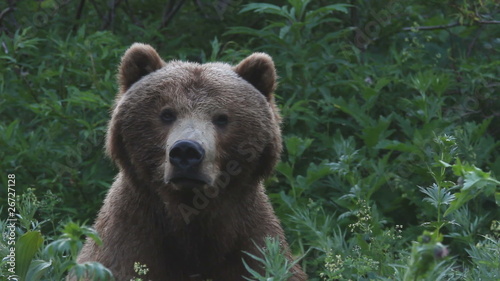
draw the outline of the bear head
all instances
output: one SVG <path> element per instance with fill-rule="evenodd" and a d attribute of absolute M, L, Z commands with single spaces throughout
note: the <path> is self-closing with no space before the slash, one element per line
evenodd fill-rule
<path fill-rule="evenodd" d="M 178 61 L 164 62 L 152 46 L 135 43 L 126 52 L 121 60 L 118 77 L 120 89 L 116 99 L 107 135 L 106 146 L 107 153 L 120 169 L 121 173 L 132 181 L 137 187 L 151 186 L 163 197 L 173 193 L 182 193 L 198 189 L 217 193 L 239 186 L 256 184 L 271 173 L 281 153 L 280 117 L 274 101 L 273 92 L 276 86 L 276 72 L 272 58 L 263 53 L 254 53 L 235 66 L 223 63 L 210 63 L 202 64 Z"/>

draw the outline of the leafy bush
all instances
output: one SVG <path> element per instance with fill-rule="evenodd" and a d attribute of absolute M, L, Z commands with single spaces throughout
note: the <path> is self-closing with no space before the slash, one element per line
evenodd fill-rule
<path fill-rule="evenodd" d="M 116 171 L 103 155 L 103 142 L 109 110 L 116 92 L 115 69 L 124 50 L 135 40 L 156 45 L 164 57 L 205 61 L 222 60 L 235 63 L 253 51 L 263 51 L 272 55 L 281 77 L 277 97 L 284 120 L 283 128 L 285 152 L 275 175 L 267 183 L 269 195 L 284 226 L 293 251 L 312 280 L 494 280 L 499 278 L 500 196 L 499 118 L 500 98 L 498 3 L 492 0 L 482 1 L 401 2 L 367 1 L 283 0 L 270 3 L 250 3 L 246 1 L 149 1 L 147 7 L 142 1 L 114 1 L 114 6 L 106 3 L 47 0 L 43 1 L 10 1 L 0 4 L 0 92 L 0 154 L 2 175 L 15 174 L 17 199 L 16 244 L 23 252 L 17 274 L 26 280 L 60 280 L 70 271 L 109 279 L 109 271 L 98 264 L 76 266 L 75 259 L 84 235 L 99 239 L 85 224 L 91 224 Z M 264 278 L 282 279 L 289 265 L 270 239 L 261 261 L 268 271 Z M 2 188 L 0 200 L 2 219 L 7 218 L 8 190 Z M 7 239 L 5 235 L 0 250 L 2 256 L 9 257 Z M 1 275 L 8 276 L 8 259 L 3 259 Z M 138 280 L 147 267 L 137 264 Z M 6 234 L 7 222 L 1 227 Z"/>

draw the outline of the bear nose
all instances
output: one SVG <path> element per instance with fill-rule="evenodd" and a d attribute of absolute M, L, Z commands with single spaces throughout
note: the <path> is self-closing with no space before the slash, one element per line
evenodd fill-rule
<path fill-rule="evenodd" d="M 172 165 L 179 168 L 185 169 L 192 168 L 196 166 L 201 163 L 205 154 L 204 150 L 200 144 L 194 141 L 188 140 L 180 140 L 175 143 L 170 150 L 169 154 L 169 158 Z"/>

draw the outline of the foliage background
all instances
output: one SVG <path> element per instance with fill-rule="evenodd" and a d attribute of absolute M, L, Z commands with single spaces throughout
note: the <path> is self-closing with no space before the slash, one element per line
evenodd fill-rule
<path fill-rule="evenodd" d="M 115 78 L 117 64 L 125 49 L 136 41 L 152 44 L 165 59 L 183 59 L 201 62 L 220 60 L 235 64 L 254 51 L 267 52 L 274 58 L 281 79 L 276 95 L 284 118 L 285 152 L 274 176 L 268 182 L 268 191 L 296 256 L 306 255 L 300 262 L 313 280 L 480 280 L 499 280 L 500 189 L 497 179 L 500 172 L 500 27 L 500 5 L 495 1 L 370 1 L 284 0 L 258 4 L 243 0 L 152 1 L 128 0 L 100 1 L 66 0 L 21 1 L 10 0 L 0 3 L 0 149 L 2 184 L 9 174 L 15 173 L 19 226 L 17 230 L 19 243 L 35 249 L 25 259 L 25 280 L 60 280 L 72 266 L 83 235 L 95 234 L 86 225 L 91 225 L 117 169 L 103 155 L 103 142 L 110 108 L 117 89 Z M 7 218 L 7 188 L 2 188 L 0 203 L 2 220 Z M 86 269 L 106 275 L 106 270 L 91 263 Z M 281 277 L 268 262 L 268 276 Z M 2 276 L 8 276 L 6 260 L 2 264 Z M 8 252 L 4 241 L 0 250 L 3 257 Z"/>

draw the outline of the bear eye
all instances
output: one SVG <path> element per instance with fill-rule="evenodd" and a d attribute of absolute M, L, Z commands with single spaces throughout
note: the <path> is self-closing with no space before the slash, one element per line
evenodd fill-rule
<path fill-rule="evenodd" d="M 176 120 L 176 116 L 174 112 L 170 109 L 164 109 L 161 113 L 160 117 L 163 122 L 168 124 L 172 123 Z"/>
<path fill-rule="evenodd" d="M 217 127 L 223 128 L 228 125 L 229 120 L 228 116 L 225 114 L 221 114 L 214 117 L 213 122 Z"/>

